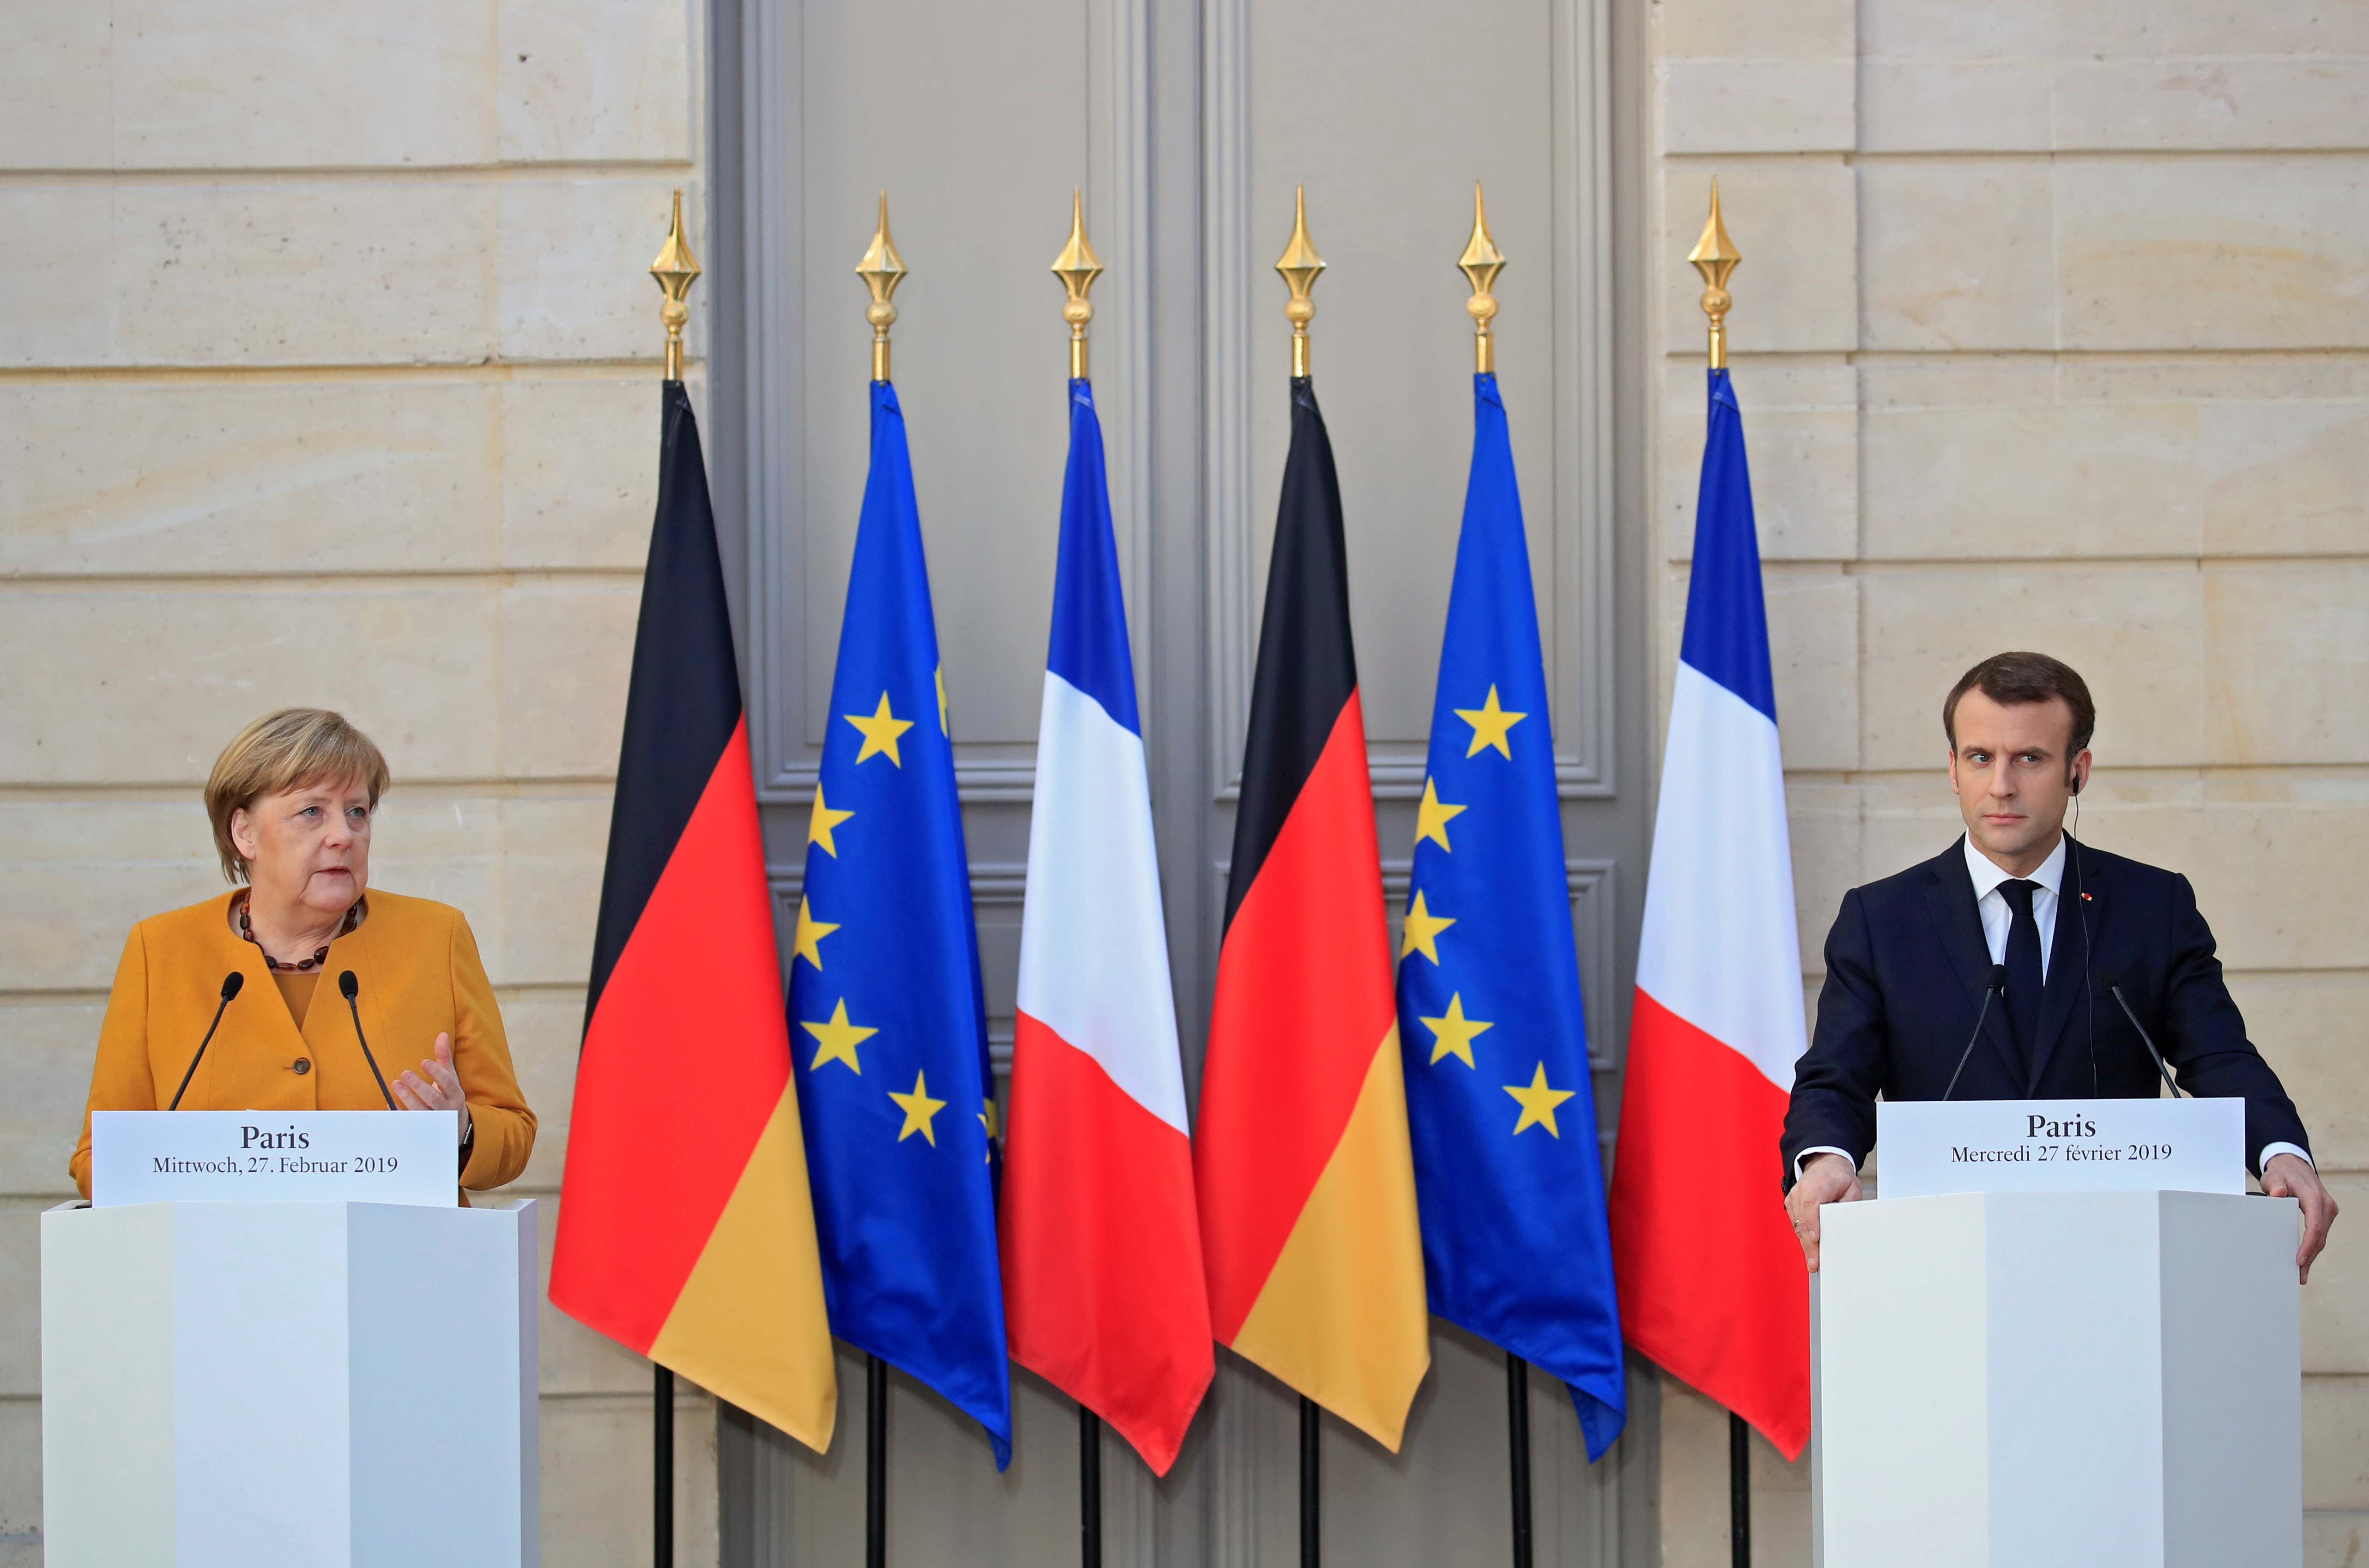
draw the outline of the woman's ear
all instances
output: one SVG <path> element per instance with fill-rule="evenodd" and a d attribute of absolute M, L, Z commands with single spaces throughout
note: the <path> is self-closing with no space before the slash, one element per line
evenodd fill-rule
<path fill-rule="evenodd" d="M 246 807 L 234 808 L 229 820 L 229 833 L 233 845 L 242 858 L 250 864 L 255 860 L 259 846 L 257 838 L 251 815 Z"/>

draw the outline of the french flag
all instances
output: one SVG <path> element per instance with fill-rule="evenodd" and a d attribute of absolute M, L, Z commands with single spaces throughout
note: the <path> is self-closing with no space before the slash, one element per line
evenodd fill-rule
<path fill-rule="evenodd" d="M 1070 382 L 1071 424 L 1027 867 L 1001 1217 L 1007 1324 L 1012 1356 L 1118 1429 L 1159 1475 L 1171 1468 L 1215 1367 L 1143 744 L 1098 422 L 1088 382 Z"/>
<path fill-rule="evenodd" d="M 1742 422 L 1727 371 L 1710 372 L 1710 410 L 1687 613 L 1668 729 L 1646 898 L 1610 1203 L 1612 1244 L 1624 1332 L 1638 1351 L 1751 1423 L 1791 1459 L 1806 1444 L 1811 1422 L 1806 1267 L 1782 1209 L 1780 1138 L 1798 1059 L 1805 1048 L 1804 1001 L 1766 617 Z"/>

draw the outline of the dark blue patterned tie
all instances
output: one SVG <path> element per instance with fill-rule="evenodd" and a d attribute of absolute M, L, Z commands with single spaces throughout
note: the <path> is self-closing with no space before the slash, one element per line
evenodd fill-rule
<path fill-rule="evenodd" d="M 2005 998 L 2015 1054 L 2014 1063 L 2020 1093 L 2029 1084 L 2035 1055 L 2043 987 L 2041 942 L 2033 911 L 2033 898 L 2040 886 L 2031 880 L 2012 879 L 1999 884 L 1999 890 L 2012 915 L 2006 945 L 2008 985 Z"/>

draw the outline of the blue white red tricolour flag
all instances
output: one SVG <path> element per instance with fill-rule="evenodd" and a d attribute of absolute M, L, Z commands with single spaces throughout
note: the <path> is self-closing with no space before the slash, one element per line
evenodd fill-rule
<path fill-rule="evenodd" d="M 1766 616 L 1742 424 L 1727 371 L 1710 372 L 1710 406 L 1687 614 L 1670 717 L 1647 891 L 1610 1206 L 1620 1314 L 1628 1340 L 1652 1360 L 1746 1419 L 1791 1458 L 1809 1436 L 1808 1295 L 1804 1265 L 1780 1205 L 1780 1139 L 1796 1061 L 1806 1047 L 1802 985 Z"/>
<path fill-rule="evenodd" d="M 1215 1369 L 1189 1138 L 1141 731 L 1099 428 L 1088 382 L 1070 382 L 1071 429 L 1033 807 L 1001 1205 L 1005 1305 L 1012 1356 L 1111 1423 L 1158 1474 L 1169 1470 Z"/>

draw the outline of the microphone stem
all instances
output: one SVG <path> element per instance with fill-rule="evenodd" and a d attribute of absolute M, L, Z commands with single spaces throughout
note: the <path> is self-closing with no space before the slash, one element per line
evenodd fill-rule
<path fill-rule="evenodd" d="M 2172 1078 L 2162 1055 L 2124 997 L 2119 985 L 2110 986 L 2110 991 L 2136 1030 L 2153 1059 L 2165 1084 L 2174 1098 L 2180 1097 L 2180 1092 Z"/>
<path fill-rule="evenodd" d="M 1945 1102 L 1949 1100 L 1976 1042 L 1980 1037 L 1989 1005 L 1999 988 L 1995 983 L 1986 990 L 1975 1024 L 1942 1098 Z"/>
<path fill-rule="evenodd" d="M 359 1019 L 358 1000 L 353 994 L 346 996 L 353 1022 L 359 1044 L 388 1109 L 393 1110 L 397 1108 L 384 1080 L 369 1047 Z"/>
<path fill-rule="evenodd" d="M 214 1034 L 232 997 L 227 992 L 220 999 L 216 1013 L 173 1098 L 167 1110 L 177 1110 Z"/>

